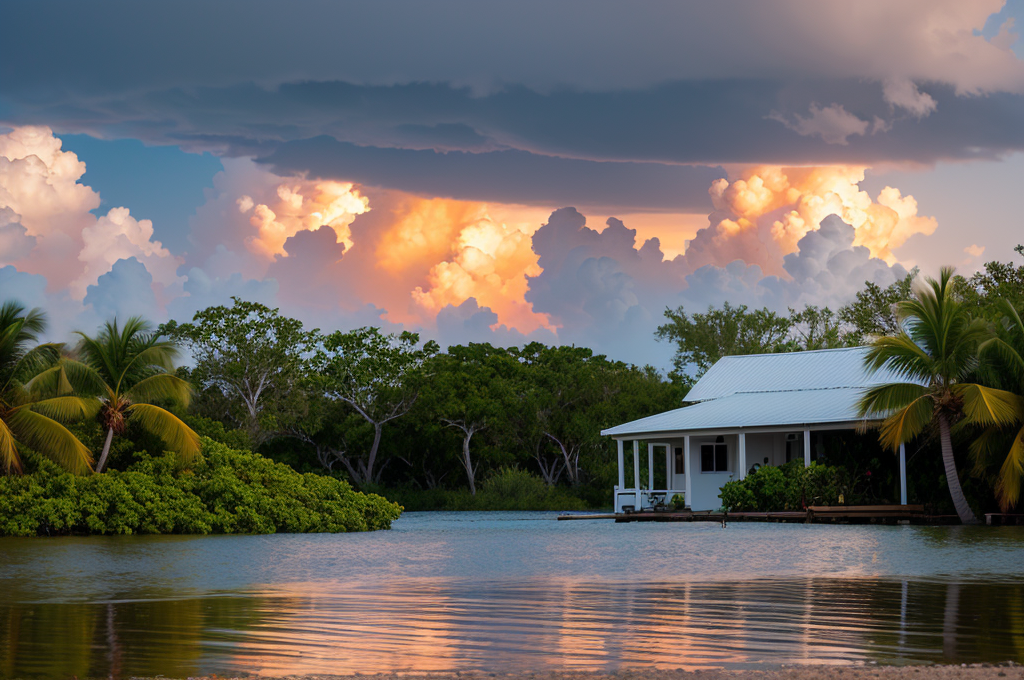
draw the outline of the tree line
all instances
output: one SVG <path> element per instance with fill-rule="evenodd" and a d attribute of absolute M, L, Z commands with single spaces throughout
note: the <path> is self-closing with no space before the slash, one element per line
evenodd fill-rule
<path fill-rule="evenodd" d="M 142 319 L 112 320 L 92 335 L 80 333 L 75 344 L 37 344 L 44 322 L 43 313 L 7 302 L 0 311 L 0 469 L 17 472 L 19 445 L 45 452 L 66 468 L 80 472 L 104 469 L 112 440 L 136 429 L 152 432 L 185 463 L 198 453 L 197 423 L 220 423 L 241 445 L 297 468 L 350 479 L 358 488 L 476 494 L 481 481 L 514 469 L 595 505 L 605 505 L 617 475 L 614 443 L 600 437 L 600 429 L 680 406 L 690 385 L 723 355 L 853 346 L 906 336 L 919 348 L 927 341 L 908 334 L 906 302 L 920 299 L 913 289 L 916 271 L 885 288 L 869 281 L 850 304 L 836 310 L 809 306 L 783 314 L 727 304 L 704 311 L 668 310 L 657 337 L 676 346 L 674 368 L 666 377 L 653 368 L 613 361 L 586 348 L 535 343 L 505 349 L 481 342 L 443 348 L 410 332 L 388 333 L 372 326 L 348 331 L 311 329 L 275 309 L 241 299 L 202 310 L 188 323 L 169 322 L 155 329 Z M 956 302 L 958 313 L 985 331 L 964 341 L 963 368 L 939 381 L 971 383 L 1018 394 L 1023 383 L 1013 353 L 1024 357 L 1015 319 L 1024 304 L 1024 268 L 993 261 L 970 278 L 948 276 L 943 295 Z M 1016 503 L 1024 457 L 1024 443 L 1015 449 L 1011 417 L 989 422 L 977 421 L 961 398 L 947 412 L 957 450 L 971 447 L 975 477 L 989 486 L 1005 508 Z M 106 436 L 96 459 L 68 428 L 70 421 L 96 420 Z M 996 451 L 1007 449 L 1016 457 L 995 470 Z M 929 434 L 931 423 L 924 420 L 914 434 Z M 186 352 L 192 358 L 187 366 L 177 365 Z"/>

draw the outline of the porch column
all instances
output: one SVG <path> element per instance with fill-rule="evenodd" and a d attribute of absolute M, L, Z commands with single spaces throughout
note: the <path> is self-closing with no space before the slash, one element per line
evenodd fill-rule
<path fill-rule="evenodd" d="M 907 496 L 906 469 L 905 444 L 901 443 L 899 449 L 899 464 L 900 486 L 900 496 L 902 505 L 906 505 L 908 501 Z"/>
<path fill-rule="evenodd" d="M 738 436 L 739 445 L 738 450 L 738 465 L 739 469 L 738 474 L 738 479 L 742 480 L 745 478 L 747 469 L 746 460 L 745 432 L 741 431 Z"/>
<path fill-rule="evenodd" d="M 633 440 L 633 452 L 634 486 L 635 491 L 640 489 L 639 446 L 639 440 Z M 641 506 L 637 497 L 637 507 Z"/>
<path fill-rule="evenodd" d="M 673 447 L 670 445 L 666 445 L 666 484 L 665 489 L 669 490 L 673 489 L 673 482 L 674 482 L 672 465 L 673 463 Z"/>
<path fill-rule="evenodd" d="M 803 448 L 804 458 L 804 463 L 805 467 L 809 467 L 811 463 L 811 438 L 809 429 L 804 429 L 804 444 Z"/>
<path fill-rule="evenodd" d="M 648 445 L 648 487 L 651 491 L 655 488 L 654 481 L 654 444 L 649 442 Z"/>
<path fill-rule="evenodd" d="M 684 490 L 685 503 L 687 507 L 692 507 L 692 484 L 691 480 L 692 476 L 691 472 L 693 468 L 690 458 L 690 435 L 685 435 L 683 441 L 683 459 L 684 465 L 683 474 L 685 475 Z"/>
<path fill-rule="evenodd" d="M 624 444 L 623 440 L 617 440 L 617 446 L 618 478 L 618 488 L 620 491 L 624 489 L 625 484 L 624 457 Z"/>

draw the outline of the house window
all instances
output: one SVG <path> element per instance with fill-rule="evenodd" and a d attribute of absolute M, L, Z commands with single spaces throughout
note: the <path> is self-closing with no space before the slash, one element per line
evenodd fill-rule
<path fill-rule="evenodd" d="M 675 474 L 685 474 L 685 460 L 682 447 L 677 447 L 674 449 L 675 461 Z"/>
<path fill-rule="evenodd" d="M 723 436 L 719 436 L 714 443 L 701 444 L 701 472 L 705 473 L 718 472 L 728 472 L 728 451 Z"/>

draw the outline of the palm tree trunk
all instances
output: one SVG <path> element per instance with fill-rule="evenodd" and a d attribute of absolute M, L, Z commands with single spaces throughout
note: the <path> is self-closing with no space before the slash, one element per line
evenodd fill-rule
<path fill-rule="evenodd" d="M 976 524 L 978 521 L 964 497 L 956 467 L 951 440 L 949 423 L 945 415 L 940 412 L 937 416 L 939 428 L 941 448 L 947 483 L 955 508 L 960 519 L 963 524 Z"/>
<path fill-rule="evenodd" d="M 99 460 L 95 469 L 95 473 L 101 473 L 106 463 L 111 445 L 114 432 L 112 426 L 108 431 L 103 449 Z"/>

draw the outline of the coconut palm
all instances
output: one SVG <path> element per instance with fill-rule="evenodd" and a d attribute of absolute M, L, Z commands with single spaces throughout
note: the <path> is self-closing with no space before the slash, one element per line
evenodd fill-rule
<path fill-rule="evenodd" d="M 197 434 L 175 415 L 156 404 L 170 402 L 185 406 L 189 403 L 191 389 L 188 383 L 170 373 L 180 350 L 154 330 L 141 317 L 132 317 L 120 328 L 116 319 L 106 323 L 94 338 L 80 332 L 77 353 L 81 362 L 66 360 L 62 363 L 68 371 L 84 366 L 90 369 L 75 380 L 81 389 L 98 395 L 100 406 L 98 416 L 101 424 L 106 431 L 106 439 L 95 471 L 101 472 L 105 466 L 114 435 L 124 435 L 129 422 L 136 422 L 149 432 L 157 436 L 186 463 L 192 460 L 199 454 L 200 444 Z"/>
<path fill-rule="evenodd" d="M 999 304 L 1002 313 L 996 336 L 982 343 L 980 350 L 983 373 L 989 382 L 1014 392 L 1018 397 L 1015 422 L 1009 427 L 989 426 L 972 442 L 971 451 L 975 461 L 975 472 L 981 474 L 986 469 L 988 460 L 1006 452 L 995 481 L 996 496 L 1001 508 L 1005 511 L 1015 506 L 1019 499 L 1024 471 L 1024 324 L 1019 313 L 1010 302 L 1004 299 Z"/>
<path fill-rule="evenodd" d="M 859 402 L 860 415 L 884 417 L 880 427 L 880 443 L 894 451 L 930 426 L 937 428 L 948 487 L 956 510 L 963 524 L 977 521 L 963 494 L 955 462 L 950 430 L 958 422 L 982 426 L 1004 426 L 1012 423 L 1018 410 L 1018 398 L 1010 392 L 991 388 L 968 381 L 978 367 L 978 350 L 980 344 L 990 338 L 991 330 L 984 320 L 971 317 L 967 309 L 953 294 L 953 268 L 943 268 L 938 280 L 928 278 L 925 285 L 916 287 L 913 298 L 899 303 L 896 308 L 903 329 L 897 336 L 880 338 L 874 342 L 866 358 L 866 364 L 873 369 L 887 368 L 905 380 L 882 385 L 869 389 Z"/>
<path fill-rule="evenodd" d="M 21 471 L 22 465 L 18 447 L 26 446 L 53 460 L 69 471 L 80 473 L 91 470 L 92 457 L 88 449 L 60 422 L 88 417 L 92 412 L 90 401 L 71 394 L 70 386 L 66 384 L 54 395 L 44 398 L 40 390 L 41 378 L 59 357 L 60 346 L 49 344 L 37 345 L 38 335 L 46 329 L 45 315 L 37 309 L 27 311 L 17 303 L 7 302 L 0 306 L 0 470 L 7 474 Z"/>

